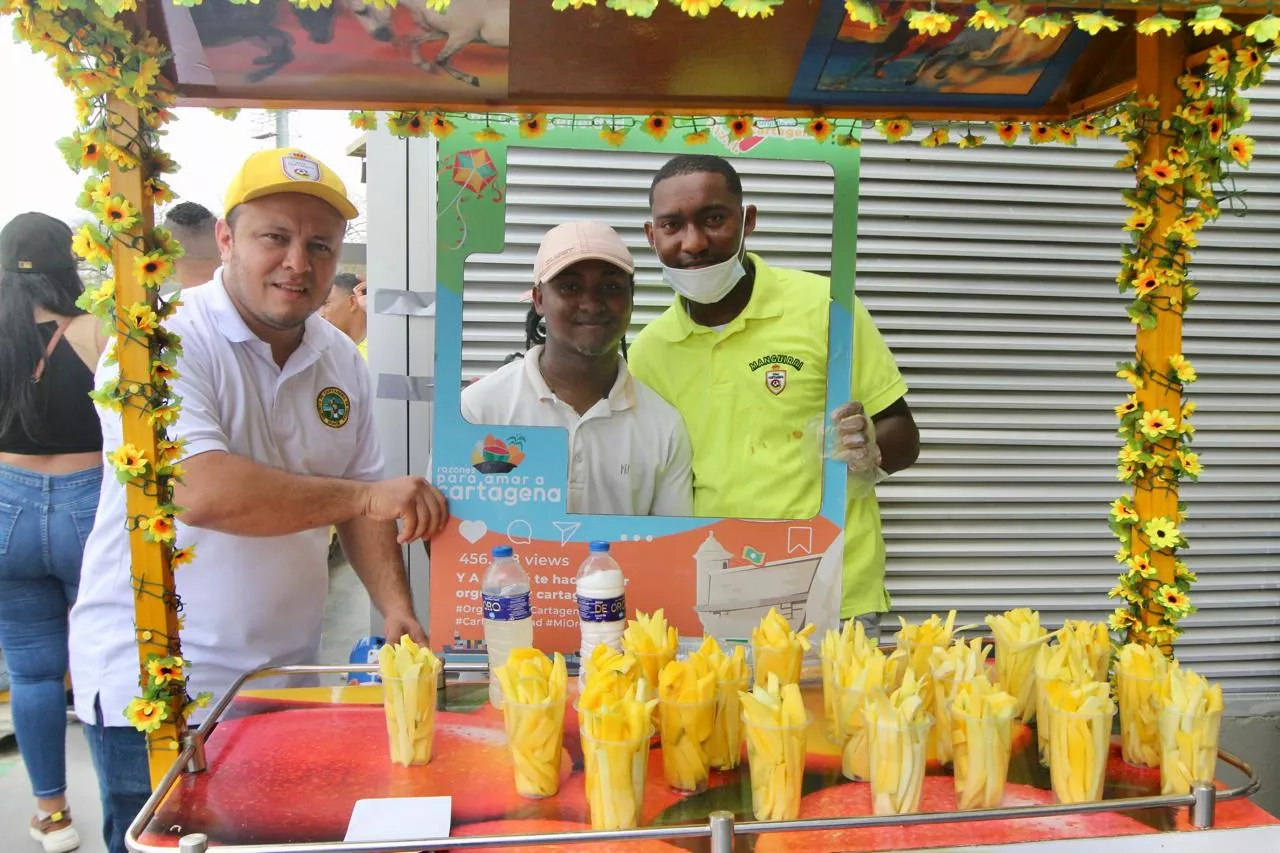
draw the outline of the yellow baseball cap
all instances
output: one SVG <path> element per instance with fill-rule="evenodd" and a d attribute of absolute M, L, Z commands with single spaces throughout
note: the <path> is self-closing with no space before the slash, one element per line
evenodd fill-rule
<path fill-rule="evenodd" d="M 307 194 L 319 198 L 332 206 L 347 220 L 355 219 L 359 213 L 347 196 L 344 183 L 335 173 L 317 159 L 294 147 L 285 147 L 256 152 L 247 159 L 231 182 L 226 193 L 224 210 L 229 213 L 236 205 L 273 194 L 291 192 Z"/>

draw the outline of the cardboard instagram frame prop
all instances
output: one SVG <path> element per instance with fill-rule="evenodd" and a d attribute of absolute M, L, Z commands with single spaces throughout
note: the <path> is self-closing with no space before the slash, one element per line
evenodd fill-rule
<path fill-rule="evenodd" d="M 772 605 L 797 626 L 805 620 L 828 625 L 839 616 L 847 470 L 842 463 L 823 459 L 820 511 L 811 519 L 795 521 L 570 514 L 567 510 L 568 438 L 563 428 L 469 424 L 460 412 L 464 269 L 468 255 L 503 252 L 508 147 L 618 150 L 581 131 L 555 127 L 555 117 L 544 133 L 535 139 L 475 141 L 484 123 L 460 123 L 439 145 L 435 407 L 432 439 L 433 481 L 449 498 L 451 517 L 447 529 L 432 541 L 429 625 L 436 647 L 474 648 L 483 636 L 480 585 L 493 546 L 511 545 L 531 578 L 535 644 L 545 651 L 576 652 L 579 626 L 573 579 L 591 540 L 607 540 L 627 577 L 627 614 L 662 608 L 682 637 L 742 639 Z M 628 134 L 621 150 L 668 154 L 708 152 L 734 159 L 807 160 L 829 164 L 834 177 L 831 282 L 825 416 L 850 398 L 853 305 L 859 153 L 857 146 L 820 145 L 797 128 L 761 131 L 748 140 L 717 139 L 694 149 L 675 133 L 660 141 L 638 131 Z M 648 219 L 648 210 L 636 209 L 637 222 Z"/>

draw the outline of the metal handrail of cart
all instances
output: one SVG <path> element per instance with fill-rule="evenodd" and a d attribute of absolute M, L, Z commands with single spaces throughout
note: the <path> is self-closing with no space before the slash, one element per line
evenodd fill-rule
<path fill-rule="evenodd" d="M 709 853 L 732 853 L 735 835 L 834 830 L 1060 816 L 1101 812 L 1119 812 L 1156 808 L 1189 808 L 1192 826 L 1201 829 L 1213 827 L 1216 803 L 1248 797 L 1260 788 L 1261 781 L 1251 764 L 1220 748 L 1217 757 L 1246 775 L 1245 784 L 1219 792 L 1211 780 L 1195 782 L 1189 794 L 1122 798 L 1079 804 L 1058 804 L 894 815 L 738 822 L 730 811 L 713 811 L 705 823 L 623 829 L 438 838 L 406 841 L 285 843 L 217 846 L 217 850 L 232 853 L 385 853 L 496 848 L 509 846 L 661 839 L 709 838 Z M 136 853 L 172 853 L 173 848 L 140 843 L 140 836 L 181 774 L 205 771 L 204 743 L 230 704 L 248 681 L 277 676 L 377 672 L 377 665 L 344 665 L 268 666 L 243 674 L 213 707 L 200 729 L 188 732 L 179 756 L 126 831 L 126 846 Z M 448 674 L 481 673 L 489 670 L 486 662 L 445 661 L 440 677 L 442 684 Z M 190 833 L 179 838 L 178 853 L 207 853 L 210 841 L 204 833 Z M 445 691 L 440 689 L 438 701 L 444 702 Z"/>

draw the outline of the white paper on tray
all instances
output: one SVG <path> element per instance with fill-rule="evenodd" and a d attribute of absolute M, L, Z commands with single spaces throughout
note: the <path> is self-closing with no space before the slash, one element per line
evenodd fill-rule
<path fill-rule="evenodd" d="M 435 797 L 362 799 L 355 803 L 344 842 L 384 842 L 421 840 L 448 837 L 451 830 L 451 796 Z"/>

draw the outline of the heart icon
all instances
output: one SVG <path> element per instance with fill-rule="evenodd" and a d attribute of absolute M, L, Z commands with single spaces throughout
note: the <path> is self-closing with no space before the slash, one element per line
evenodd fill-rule
<path fill-rule="evenodd" d="M 463 520 L 459 526 L 459 532 L 469 543 L 474 544 L 482 538 L 488 531 L 487 526 L 484 521 Z"/>

